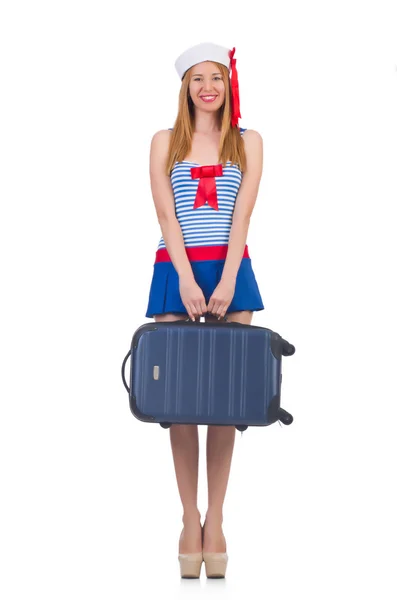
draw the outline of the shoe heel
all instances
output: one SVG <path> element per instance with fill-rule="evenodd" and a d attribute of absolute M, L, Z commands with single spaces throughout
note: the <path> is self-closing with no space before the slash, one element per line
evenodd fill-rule
<path fill-rule="evenodd" d="M 180 554 L 179 553 L 178 558 L 180 565 L 180 572 L 182 578 L 199 578 L 200 576 L 201 568 L 203 560 L 203 557 L 201 552 L 198 553 Z"/>
<path fill-rule="evenodd" d="M 207 578 L 224 578 L 225 576 L 228 561 L 228 557 L 227 553 L 203 552 L 203 559 L 205 564 L 206 574 Z"/>

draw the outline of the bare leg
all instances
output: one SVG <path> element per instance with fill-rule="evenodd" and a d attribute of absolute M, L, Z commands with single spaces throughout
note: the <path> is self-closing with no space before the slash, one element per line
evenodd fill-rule
<path fill-rule="evenodd" d="M 200 520 L 201 516 L 197 504 L 199 453 L 198 425 L 191 425 L 173 424 L 170 429 L 170 436 L 176 475 L 179 492 L 183 508 L 183 521 L 184 527 L 180 537 L 179 552 L 184 553 L 190 553 L 201 552 L 202 548 L 202 530 Z"/>
<path fill-rule="evenodd" d="M 184 526 L 180 537 L 179 548 L 179 553 L 189 553 L 202 552 L 202 530 L 200 520 L 201 516 L 197 506 L 198 492 L 199 443 L 198 430 L 198 425 L 173 424 L 170 428 L 170 439 L 176 476 L 179 494 L 181 499 L 183 510 L 182 522 Z M 173 321 L 181 319 L 181 315 L 175 315 L 171 313 L 155 316 L 155 321 Z"/>
<path fill-rule="evenodd" d="M 207 468 L 208 490 L 208 508 L 206 514 L 203 547 L 203 552 L 226 552 L 226 541 L 222 531 L 223 513 L 223 507 L 230 471 L 236 432 L 235 426 L 215 426 L 209 425 L 207 432 Z M 226 314 L 229 321 L 234 321 L 250 325 L 252 318 L 252 311 L 241 311 Z M 209 316 L 205 320 L 217 320 L 217 317 Z"/>
<path fill-rule="evenodd" d="M 206 513 L 203 551 L 208 552 L 226 552 L 226 542 L 222 531 L 223 511 L 223 507 L 229 476 L 236 431 L 235 426 L 215 426 L 209 425 L 207 432 L 207 469 L 208 491 L 208 508 Z"/>

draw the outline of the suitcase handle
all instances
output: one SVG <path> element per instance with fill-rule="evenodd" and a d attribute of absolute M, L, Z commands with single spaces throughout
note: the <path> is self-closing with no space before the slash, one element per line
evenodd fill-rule
<path fill-rule="evenodd" d="M 185 319 L 182 320 L 185 322 L 190 322 L 188 321 L 195 322 L 200 322 L 201 317 L 205 315 L 200 315 L 198 321 L 194 321 L 189 317 Z M 218 319 L 224 322 L 232 323 L 229 320 L 225 315 L 222 319 Z"/>
<path fill-rule="evenodd" d="M 130 389 L 127 384 L 125 377 L 125 366 L 129 356 L 130 356 L 131 352 L 131 350 L 130 350 L 125 357 L 122 364 L 121 371 L 123 383 L 129 394 L 130 390 Z"/>

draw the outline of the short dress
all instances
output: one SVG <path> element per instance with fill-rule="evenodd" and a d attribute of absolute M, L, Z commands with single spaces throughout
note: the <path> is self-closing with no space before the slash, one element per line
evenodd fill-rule
<path fill-rule="evenodd" d="M 176 162 L 171 172 L 171 182 L 174 196 L 176 216 L 181 227 L 186 251 L 196 282 L 202 290 L 207 305 L 212 294 L 221 279 L 227 253 L 235 201 L 242 181 L 242 171 L 229 160 L 225 166 L 219 165 L 205 166 L 189 161 Z M 147 309 L 145 317 L 151 318 L 158 314 L 173 313 L 188 314 L 179 293 L 179 277 L 166 248 L 162 236 L 156 251 Z M 258 311 L 263 310 L 264 306 L 252 266 L 251 258 L 246 244 L 236 279 L 234 295 L 226 313 L 245 310 Z M 247 128 L 240 128 L 241 136 Z"/>

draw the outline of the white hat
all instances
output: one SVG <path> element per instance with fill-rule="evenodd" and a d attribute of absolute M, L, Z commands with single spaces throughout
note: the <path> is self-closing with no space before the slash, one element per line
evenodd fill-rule
<path fill-rule="evenodd" d="M 212 61 L 217 62 L 227 67 L 231 72 L 232 109 L 231 126 L 238 126 L 238 118 L 241 118 L 240 109 L 238 78 L 236 68 L 236 59 L 234 58 L 235 48 L 231 50 L 225 47 L 211 43 L 200 43 L 184 51 L 177 59 L 175 63 L 175 67 L 181 80 L 188 69 L 198 63 L 205 61 Z"/>
<path fill-rule="evenodd" d="M 176 60 L 175 66 L 181 80 L 187 70 L 194 65 L 207 60 L 218 62 L 224 65 L 228 68 L 230 67 L 229 49 L 228 48 L 211 43 L 202 43 L 186 49 Z"/>

